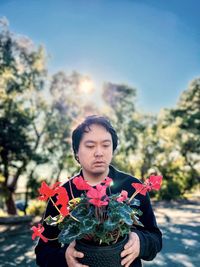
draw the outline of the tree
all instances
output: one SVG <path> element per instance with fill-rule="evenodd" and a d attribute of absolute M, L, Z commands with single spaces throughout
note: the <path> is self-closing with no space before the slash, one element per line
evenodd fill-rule
<path fill-rule="evenodd" d="M 140 115 L 139 120 L 142 126 L 142 130 L 138 132 L 138 144 L 135 153 L 132 158 L 132 165 L 135 170 L 136 175 L 143 179 L 149 176 L 150 172 L 158 172 L 158 170 L 156 164 L 156 159 L 157 155 L 161 152 L 161 149 L 159 145 L 159 138 L 157 132 L 158 125 L 157 118 L 156 116 L 141 114 Z"/>
<path fill-rule="evenodd" d="M 185 167 L 185 161 L 182 155 L 179 137 L 180 127 L 179 128 L 180 122 L 178 118 L 174 118 L 173 122 L 169 123 L 168 119 L 171 110 L 165 110 L 158 115 L 156 136 L 158 141 L 159 151 L 155 158 L 155 164 L 164 177 L 163 182 L 162 188 L 159 193 L 159 198 L 164 199 L 172 199 L 179 198 L 183 195 L 184 191 L 185 177 L 186 179 L 187 174 L 184 169 Z"/>
<path fill-rule="evenodd" d="M 6 201 L 7 210 L 9 214 L 16 214 L 16 209 L 14 204 L 13 195 L 16 189 L 18 179 L 27 169 L 30 161 L 40 163 L 46 160 L 38 151 L 43 131 L 42 126 L 38 130 L 36 126 L 37 121 L 41 115 L 44 106 L 41 98 L 40 93 L 44 86 L 44 78 L 46 73 L 45 66 L 45 54 L 42 46 L 35 49 L 30 39 L 26 37 L 20 36 L 10 32 L 4 18 L 1 22 L 2 27 L 0 31 L 0 176 L 3 177 L 2 190 Z"/>
<path fill-rule="evenodd" d="M 180 129 L 178 138 L 180 142 L 181 148 L 181 153 L 185 160 L 188 170 L 190 174 L 187 182 L 184 189 L 189 190 L 193 186 L 199 183 L 200 177 L 200 117 L 200 78 L 199 78 L 192 81 L 189 86 L 187 90 L 186 90 L 181 94 L 180 99 L 175 109 L 171 110 L 170 114 L 170 118 L 172 121 L 172 118 L 179 119 L 180 123 L 179 125 Z"/>
<path fill-rule="evenodd" d="M 155 163 L 164 176 L 164 182 L 162 189 L 159 193 L 161 198 L 172 199 L 182 197 L 186 191 L 190 191 L 195 185 L 199 184 L 200 170 L 200 156 L 199 158 L 200 145 L 200 79 L 196 79 L 190 84 L 189 88 L 182 93 L 176 107 L 172 109 L 166 110 L 158 115 L 157 133 L 160 149 L 160 153 L 157 155 Z"/>
<path fill-rule="evenodd" d="M 72 151 L 71 146 L 71 132 L 75 125 L 79 123 L 86 115 L 97 113 L 96 107 L 88 101 L 87 97 L 84 93 L 80 91 L 80 84 L 89 78 L 76 72 L 69 74 L 61 71 L 56 73 L 52 77 L 49 90 L 50 94 L 51 102 L 51 107 L 49 113 L 50 115 L 48 121 L 48 133 L 46 136 L 45 144 L 46 142 L 45 148 L 48 152 L 50 156 L 49 161 L 51 165 L 52 169 L 51 179 L 58 181 L 61 175 L 65 170 L 66 175 L 70 175 L 78 170 L 78 166 L 75 162 Z"/>
<path fill-rule="evenodd" d="M 138 133 L 142 130 L 143 126 L 138 120 L 139 116 L 135 109 L 136 93 L 136 89 L 123 84 L 104 83 L 103 92 L 103 98 L 106 103 L 110 109 L 109 113 L 110 115 L 109 117 L 112 119 L 118 134 L 120 140 L 119 145 L 118 152 L 115 158 L 115 162 L 117 166 L 126 171 L 131 171 L 133 170 L 130 165 L 130 158 L 133 154 L 137 147 Z"/>

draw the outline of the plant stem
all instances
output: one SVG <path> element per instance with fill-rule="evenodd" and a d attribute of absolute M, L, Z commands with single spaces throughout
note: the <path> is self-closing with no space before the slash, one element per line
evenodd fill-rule
<path fill-rule="evenodd" d="M 55 203 L 51 197 L 48 199 L 50 199 L 54 206 L 57 210 L 59 213 L 60 215 L 61 213 L 59 209 L 55 204 Z"/>
<path fill-rule="evenodd" d="M 130 203 L 136 195 L 142 191 L 142 190 L 148 186 L 148 183 L 144 182 L 146 183 L 143 183 L 143 186 L 145 186 L 140 189 L 135 191 L 130 198 L 128 202 L 130 205 Z M 148 190 L 147 189 L 147 191 L 148 191 Z"/>
<path fill-rule="evenodd" d="M 117 236 L 114 242 L 112 243 L 115 244 L 116 243 L 120 235 L 120 230 L 118 230 Z"/>
<path fill-rule="evenodd" d="M 71 184 L 71 180 L 69 180 L 69 182 L 70 192 L 73 199 L 75 198 L 73 194 L 72 185 Z"/>
<path fill-rule="evenodd" d="M 95 215 L 96 219 L 99 219 L 98 212 L 98 208 L 99 207 L 95 206 Z"/>
<path fill-rule="evenodd" d="M 75 220 L 75 221 L 80 222 L 77 218 L 76 218 L 70 213 L 69 212 L 69 216 Z"/>
<path fill-rule="evenodd" d="M 144 189 L 142 188 L 141 190 L 137 190 L 133 193 L 128 202 L 130 205 L 130 203 L 138 193 L 139 193 Z"/>
<path fill-rule="evenodd" d="M 58 237 L 56 238 L 51 238 L 53 239 L 47 238 L 49 241 L 53 241 L 58 239 Z"/>

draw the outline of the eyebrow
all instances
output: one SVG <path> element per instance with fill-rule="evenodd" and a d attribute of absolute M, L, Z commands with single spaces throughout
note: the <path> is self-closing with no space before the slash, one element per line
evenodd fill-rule
<path fill-rule="evenodd" d="M 87 140 L 83 143 L 88 144 L 93 144 L 98 143 L 96 141 L 92 140 Z M 103 143 L 107 143 L 107 142 L 111 143 L 111 140 L 110 139 L 106 139 L 100 142 Z"/>

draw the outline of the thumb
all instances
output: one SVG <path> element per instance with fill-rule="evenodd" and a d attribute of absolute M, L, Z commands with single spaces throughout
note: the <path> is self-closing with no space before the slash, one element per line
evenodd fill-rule
<path fill-rule="evenodd" d="M 69 246 L 73 248 L 74 248 L 76 244 L 75 240 L 72 242 L 71 242 Z"/>

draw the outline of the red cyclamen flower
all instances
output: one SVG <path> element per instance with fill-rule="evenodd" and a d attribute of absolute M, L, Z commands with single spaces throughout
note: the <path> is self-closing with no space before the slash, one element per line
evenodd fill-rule
<path fill-rule="evenodd" d="M 89 202 L 93 204 L 95 206 L 99 207 L 103 206 L 107 206 L 108 205 L 108 201 L 103 201 L 99 199 L 90 199 Z"/>
<path fill-rule="evenodd" d="M 147 192 L 153 190 L 159 190 L 161 186 L 162 180 L 162 176 L 150 176 L 150 178 L 146 180 L 144 184 L 136 183 L 132 183 L 131 185 L 137 190 L 135 191 L 143 195 L 146 195 Z"/>
<path fill-rule="evenodd" d="M 145 184 L 137 183 L 132 183 L 131 185 L 135 188 L 136 192 L 142 194 L 142 195 L 146 195 L 146 194 L 148 190 Z"/>
<path fill-rule="evenodd" d="M 94 205 L 99 207 L 108 205 L 108 201 L 104 200 L 101 199 L 104 197 L 106 197 L 106 186 L 103 186 L 99 184 L 95 187 L 97 188 L 92 188 L 91 186 L 90 190 L 87 192 L 86 196 L 91 199 L 88 201 Z"/>
<path fill-rule="evenodd" d="M 56 198 L 57 198 L 57 200 L 55 204 L 56 206 L 61 205 L 60 212 L 64 217 L 68 215 L 69 214 L 69 210 L 67 206 L 69 201 L 69 197 L 67 192 L 65 188 L 63 187 L 57 187 L 55 191 L 56 191 L 56 194 L 58 194 Z"/>
<path fill-rule="evenodd" d="M 156 176 L 152 175 L 149 177 L 150 178 L 146 180 L 146 182 L 149 186 L 150 187 L 152 188 L 150 189 L 158 190 L 160 189 L 162 182 L 162 178 L 164 177 L 160 176 Z"/>
<path fill-rule="evenodd" d="M 33 231 L 32 238 L 33 241 L 37 236 L 41 238 L 44 242 L 48 242 L 48 239 L 42 235 L 43 230 L 44 232 L 44 227 L 40 224 L 38 224 L 38 227 L 34 226 L 30 229 Z"/>
<path fill-rule="evenodd" d="M 126 200 L 128 197 L 128 192 L 124 190 L 122 190 L 120 194 L 120 198 L 119 196 L 117 199 L 118 202 L 122 202 Z"/>
<path fill-rule="evenodd" d="M 110 186 L 113 181 L 110 177 L 106 177 L 104 181 L 101 183 L 103 183 L 107 186 Z"/>
<path fill-rule="evenodd" d="M 60 182 L 55 183 L 54 185 L 50 186 L 47 185 L 46 182 L 43 181 L 41 187 L 39 188 L 39 192 L 41 196 L 38 197 L 39 200 L 47 201 L 50 197 L 54 196 L 56 193 L 55 189 L 59 186 Z"/>
<path fill-rule="evenodd" d="M 88 183 L 82 176 L 77 176 L 79 177 L 75 177 L 72 181 L 74 185 L 75 183 L 76 188 L 79 190 L 89 190 L 91 187 Z"/>

